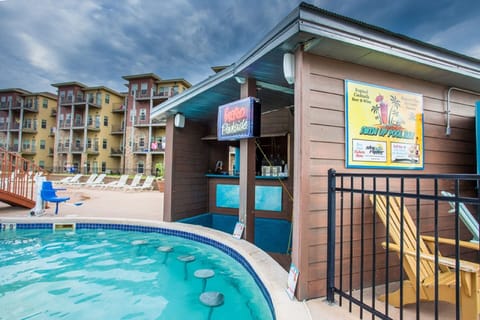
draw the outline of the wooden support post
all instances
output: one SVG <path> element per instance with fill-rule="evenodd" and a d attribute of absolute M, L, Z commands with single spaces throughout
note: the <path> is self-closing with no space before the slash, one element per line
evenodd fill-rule
<path fill-rule="evenodd" d="M 240 191 L 239 214 L 239 221 L 245 224 L 245 229 L 243 238 L 250 242 L 254 243 L 254 231 L 255 215 L 254 211 L 255 203 L 255 163 L 256 159 L 255 150 L 255 142 L 254 138 L 240 140 L 240 168 L 239 185 Z M 245 98 L 249 96 L 255 97 L 256 93 L 256 83 L 254 79 L 248 79 L 241 87 L 241 98 Z"/>

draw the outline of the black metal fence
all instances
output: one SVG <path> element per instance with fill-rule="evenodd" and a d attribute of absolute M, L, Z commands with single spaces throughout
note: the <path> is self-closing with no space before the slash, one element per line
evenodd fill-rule
<path fill-rule="evenodd" d="M 349 312 L 358 312 L 361 319 L 367 314 L 373 319 L 479 319 L 480 283 L 478 228 L 480 202 L 477 192 L 480 175 L 439 175 L 339 173 L 332 169 L 329 171 L 328 208 L 327 300 L 332 302 L 337 298 L 340 305 L 348 303 Z"/>

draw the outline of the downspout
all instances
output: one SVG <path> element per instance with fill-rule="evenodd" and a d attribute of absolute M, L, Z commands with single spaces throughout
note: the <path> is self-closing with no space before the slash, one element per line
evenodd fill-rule
<path fill-rule="evenodd" d="M 451 132 L 450 121 L 450 114 L 451 110 L 450 105 L 450 95 L 453 90 L 460 91 L 460 92 L 469 93 L 475 95 L 480 96 L 480 92 L 477 92 L 463 89 L 455 87 L 451 87 L 448 89 L 447 96 L 447 104 L 446 115 L 447 119 L 445 120 L 447 121 L 446 128 L 446 133 L 445 131 L 446 136 L 450 136 Z"/>

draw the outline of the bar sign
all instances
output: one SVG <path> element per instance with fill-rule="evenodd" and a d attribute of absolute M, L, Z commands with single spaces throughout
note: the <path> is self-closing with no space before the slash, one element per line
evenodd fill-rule
<path fill-rule="evenodd" d="M 258 137 L 260 134 L 260 104 L 252 96 L 244 99 L 239 100 L 220 106 L 218 110 L 217 129 L 217 136 L 218 140 L 237 140 L 247 138 Z"/>

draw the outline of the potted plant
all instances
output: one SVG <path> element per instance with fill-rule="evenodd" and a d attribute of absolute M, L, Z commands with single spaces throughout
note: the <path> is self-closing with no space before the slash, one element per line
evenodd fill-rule
<path fill-rule="evenodd" d="M 158 162 L 160 163 L 156 163 L 155 167 L 156 175 L 156 181 L 158 189 L 160 192 L 164 192 L 164 166 L 163 162 Z"/>

